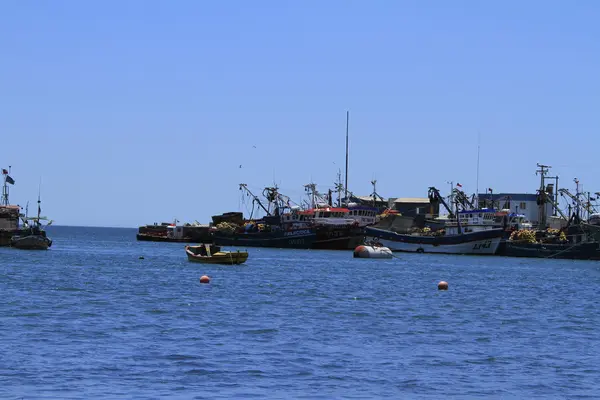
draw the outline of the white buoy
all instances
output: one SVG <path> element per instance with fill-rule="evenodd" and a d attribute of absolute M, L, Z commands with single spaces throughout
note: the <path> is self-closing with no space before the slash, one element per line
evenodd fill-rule
<path fill-rule="evenodd" d="M 360 245 L 356 247 L 353 254 L 354 258 L 384 258 L 388 259 L 393 257 L 392 252 L 388 247 L 380 246 L 364 245 Z"/>

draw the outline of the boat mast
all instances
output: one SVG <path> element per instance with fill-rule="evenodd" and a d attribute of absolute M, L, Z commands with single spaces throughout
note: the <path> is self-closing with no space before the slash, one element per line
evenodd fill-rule
<path fill-rule="evenodd" d="M 345 195 L 346 203 L 348 203 L 348 165 L 349 147 L 349 143 L 348 139 L 349 135 L 349 111 L 347 111 L 346 126 L 346 143 L 345 164 Z"/>
<path fill-rule="evenodd" d="M 316 188 L 316 184 L 312 183 L 304 185 L 305 190 L 307 193 L 310 199 L 310 208 L 315 209 L 313 208 L 317 208 L 316 205 L 316 195 L 317 197 Z"/>
<path fill-rule="evenodd" d="M 341 170 L 339 170 L 338 173 L 338 181 L 336 185 L 336 190 L 338 194 L 338 207 L 341 207 L 342 191 L 344 187 L 342 184 L 341 177 Z"/>
<path fill-rule="evenodd" d="M 539 170 L 536 170 L 536 175 L 539 174 L 540 176 L 540 186 L 538 195 L 539 213 L 539 225 L 540 229 L 546 229 L 546 211 L 547 195 L 545 187 L 545 177 L 549 170 L 550 166 L 537 163 Z"/>
<path fill-rule="evenodd" d="M 479 179 L 479 175 L 480 155 L 480 133 L 478 133 L 477 157 L 477 161 L 476 180 L 476 192 L 475 205 L 478 210 L 479 208 L 479 193 L 478 189 Z"/>
<path fill-rule="evenodd" d="M 7 179 L 11 171 L 11 166 L 9 166 L 9 168 L 8 173 L 4 173 L 6 172 L 6 170 L 2 169 L 4 181 L 3 184 L 2 198 L 1 203 L 2 205 L 7 206 L 9 205 L 9 191 Z"/>
<path fill-rule="evenodd" d="M 37 226 L 40 226 L 41 205 L 41 180 L 40 178 L 40 183 L 38 189 L 38 199 L 37 201 L 38 205 L 38 209 L 36 223 Z"/>

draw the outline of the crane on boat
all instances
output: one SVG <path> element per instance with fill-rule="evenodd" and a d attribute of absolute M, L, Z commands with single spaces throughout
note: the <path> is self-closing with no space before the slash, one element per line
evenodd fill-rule
<path fill-rule="evenodd" d="M 469 209 L 473 209 L 475 208 L 474 201 L 474 197 L 473 199 L 469 199 L 469 197 L 462 191 L 458 189 L 454 188 L 453 190 L 453 194 L 457 204 L 460 204 L 464 210 Z"/>
<path fill-rule="evenodd" d="M 241 183 L 243 184 L 239 184 L 239 190 L 246 194 L 248 196 L 252 198 L 253 210 L 254 208 L 255 203 L 256 204 L 263 210 L 264 210 L 268 217 L 272 215 L 268 208 L 264 206 L 260 199 L 255 195 L 248 189 L 247 184 Z"/>
<path fill-rule="evenodd" d="M 589 200 L 585 202 L 581 200 L 580 196 L 573 195 L 568 189 L 562 188 L 557 191 L 564 197 L 567 197 L 572 200 L 573 204 L 577 206 L 578 209 L 582 209 L 588 212 L 588 216 L 596 212 L 595 208 L 593 206 Z"/>
<path fill-rule="evenodd" d="M 439 190 L 436 188 L 432 186 L 433 187 L 429 187 L 428 194 L 428 195 L 430 202 L 435 203 L 441 203 L 448 212 L 448 217 L 452 219 L 453 218 L 455 217 L 453 210 L 451 208 L 440 194 Z"/>

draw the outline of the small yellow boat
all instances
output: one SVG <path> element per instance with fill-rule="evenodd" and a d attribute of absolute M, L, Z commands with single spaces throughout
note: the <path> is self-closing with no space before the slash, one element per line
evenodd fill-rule
<path fill-rule="evenodd" d="M 209 244 L 202 244 L 197 246 L 186 246 L 185 250 L 189 261 L 202 263 L 217 264 L 229 264 L 231 265 L 244 263 L 248 257 L 248 252 L 244 251 L 221 251 L 221 247 Z"/>

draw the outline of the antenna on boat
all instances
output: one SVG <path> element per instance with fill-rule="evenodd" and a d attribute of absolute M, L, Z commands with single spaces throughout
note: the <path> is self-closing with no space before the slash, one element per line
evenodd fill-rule
<path fill-rule="evenodd" d="M 335 187 L 338 194 L 338 207 L 341 207 L 341 201 L 342 197 L 341 194 L 344 187 L 343 187 L 341 179 L 341 171 L 339 168 L 338 173 L 338 180 Z"/>
<path fill-rule="evenodd" d="M 37 218 L 36 222 L 38 226 L 40 226 L 41 208 L 41 177 L 40 177 L 38 189 L 38 201 L 37 199 L 38 207 Z"/>
<path fill-rule="evenodd" d="M 476 195 L 475 204 L 478 209 L 479 207 L 479 192 L 478 188 L 479 180 L 479 174 L 480 154 L 480 132 L 478 132 L 477 156 L 477 160 L 476 181 Z"/>
<path fill-rule="evenodd" d="M 551 167 L 550 166 L 537 163 L 537 167 L 539 167 L 539 170 L 536 170 L 536 175 L 540 174 L 540 187 L 538 191 L 539 219 L 538 223 L 541 229 L 546 229 L 546 211 L 547 195 L 545 189 L 545 178 L 548 172 Z"/>
<path fill-rule="evenodd" d="M 348 202 L 348 170 L 349 142 L 348 137 L 349 139 L 349 111 L 347 111 L 346 116 L 346 144 L 345 171 L 345 197 L 347 204 Z"/>

